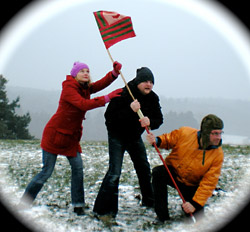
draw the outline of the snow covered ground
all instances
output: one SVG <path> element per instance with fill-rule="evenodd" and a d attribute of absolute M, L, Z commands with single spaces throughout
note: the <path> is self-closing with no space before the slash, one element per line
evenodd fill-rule
<path fill-rule="evenodd" d="M 225 159 L 218 187 L 225 191 L 216 192 L 215 196 L 210 198 L 205 208 L 206 213 L 206 217 L 202 220 L 195 224 L 186 223 L 185 217 L 181 209 L 181 201 L 176 190 L 172 189 L 169 199 L 171 220 L 163 226 L 153 226 L 151 223 L 155 216 L 154 210 L 139 206 L 140 202 L 135 197 L 139 192 L 137 177 L 130 159 L 128 155 L 125 155 L 119 190 L 119 212 L 117 218 L 117 225 L 111 225 L 105 224 L 94 218 L 92 212 L 93 204 L 103 178 L 107 170 L 108 164 L 108 149 L 106 143 L 98 142 L 86 142 L 82 143 L 83 151 L 82 157 L 84 163 L 85 183 L 85 194 L 86 202 L 90 208 L 86 210 L 86 216 L 78 216 L 72 212 L 73 208 L 70 204 L 70 167 L 65 157 L 59 156 L 57 162 L 54 172 L 39 194 L 32 208 L 30 209 L 19 211 L 17 215 L 20 220 L 31 225 L 34 231 L 66 232 L 91 231 L 163 231 L 178 232 L 191 231 L 195 232 L 202 231 L 214 231 L 221 225 L 232 218 L 235 213 L 245 204 L 250 188 L 250 146 L 224 146 Z M 2 141 L 0 143 L 0 181 L 1 201 L 7 202 L 10 210 L 16 211 L 15 205 L 18 204 L 26 186 L 35 174 L 41 170 L 41 150 L 39 145 L 39 141 Z M 149 160 L 152 168 L 153 167 L 162 163 L 152 147 L 147 147 Z M 167 155 L 168 151 L 162 151 L 163 156 Z"/>

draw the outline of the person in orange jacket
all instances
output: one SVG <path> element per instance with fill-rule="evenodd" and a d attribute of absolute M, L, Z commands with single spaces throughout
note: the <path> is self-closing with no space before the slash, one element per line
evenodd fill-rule
<path fill-rule="evenodd" d="M 75 62 L 71 71 L 71 75 L 67 75 L 65 80 L 62 84 L 62 90 L 57 111 L 51 118 L 46 125 L 44 129 L 41 144 L 43 158 L 43 167 L 40 173 L 37 174 L 28 185 L 21 199 L 20 208 L 26 207 L 26 202 L 29 206 L 33 202 L 44 184 L 53 172 L 57 157 L 58 154 L 66 156 L 71 166 L 72 173 L 71 182 L 71 195 L 74 212 L 78 215 L 83 215 L 85 205 L 83 179 L 83 164 L 82 164 L 80 140 L 82 135 L 82 122 L 85 118 L 85 115 L 88 110 L 103 106 L 113 98 L 120 96 L 122 89 L 115 90 L 107 95 L 90 99 L 90 95 L 99 91 L 100 91 L 108 86 L 118 77 L 122 65 L 118 62 L 114 62 L 113 66 L 113 70 L 108 73 L 101 79 L 95 82 L 91 82 L 90 73 L 88 65 L 80 62 Z"/>
<path fill-rule="evenodd" d="M 204 206 L 209 197 L 211 196 L 218 182 L 223 162 L 223 155 L 221 134 L 224 126 L 223 121 L 215 115 L 209 114 L 202 119 L 200 130 L 188 127 L 182 127 L 169 133 L 156 137 L 151 133 L 147 135 L 147 139 L 150 144 L 156 143 L 159 148 L 172 149 L 171 153 L 166 157 L 165 161 L 186 202 L 181 205 L 186 214 L 192 214 L 199 216 L 204 214 Z M 168 209 L 168 192 L 167 185 L 174 186 L 170 177 L 164 165 L 153 168 L 152 173 L 152 183 L 154 191 L 155 201 L 155 210 L 157 217 L 153 224 L 163 224 L 165 221 L 170 219 Z"/>

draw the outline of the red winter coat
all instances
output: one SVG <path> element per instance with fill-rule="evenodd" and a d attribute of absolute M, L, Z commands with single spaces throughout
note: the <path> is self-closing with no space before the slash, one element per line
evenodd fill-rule
<path fill-rule="evenodd" d="M 85 88 L 75 80 L 72 76 L 68 75 L 65 80 L 62 84 L 62 90 L 57 111 L 52 117 L 44 128 L 41 144 L 42 149 L 53 154 L 59 154 L 67 156 L 76 156 L 77 152 L 82 152 L 79 142 L 81 138 L 82 134 L 82 122 L 85 117 L 86 111 L 105 105 L 105 99 L 103 96 L 90 99 L 90 94 L 95 93 L 103 89 L 112 83 L 114 80 L 114 78 L 111 71 L 107 75 L 100 80 L 90 84 L 89 88 Z"/>

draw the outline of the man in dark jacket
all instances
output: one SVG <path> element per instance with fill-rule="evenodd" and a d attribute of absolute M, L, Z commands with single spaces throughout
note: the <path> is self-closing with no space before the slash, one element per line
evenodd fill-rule
<path fill-rule="evenodd" d="M 151 174 L 150 165 L 147 159 L 146 149 L 140 135 L 144 132 L 146 126 L 149 126 L 153 130 L 158 128 L 163 122 L 163 116 L 159 102 L 159 98 L 152 90 L 154 83 L 154 77 L 150 69 L 144 67 L 137 70 L 136 78 L 129 82 L 128 85 L 136 100 L 134 102 L 125 86 L 120 98 L 112 99 L 105 113 L 106 123 L 108 132 L 109 150 L 109 168 L 103 181 L 96 200 L 93 210 L 96 216 L 108 215 L 114 218 L 118 211 L 118 187 L 122 164 L 125 151 L 128 152 L 134 165 L 137 174 L 142 195 L 142 205 L 144 206 L 153 207 L 154 203 L 153 193 L 151 183 Z M 140 121 L 137 112 L 140 108 L 145 116 Z"/>

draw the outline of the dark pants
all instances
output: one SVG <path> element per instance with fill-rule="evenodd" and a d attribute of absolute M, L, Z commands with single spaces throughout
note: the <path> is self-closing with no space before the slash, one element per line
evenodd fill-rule
<path fill-rule="evenodd" d="M 142 203 L 147 206 L 153 206 L 154 201 L 152 188 L 151 181 L 151 176 L 150 165 L 147 159 L 147 156 L 144 144 L 141 138 L 134 140 L 127 140 L 115 137 L 109 133 L 109 168 L 104 178 L 100 189 L 97 197 L 95 203 L 93 211 L 99 215 L 111 214 L 114 218 L 118 211 L 118 191 L 119 181 L 121 173 L 122 164 L 125 151 L 129 153 L 138 177 L 140 187 L 142 195 Z"/>
<path fill-rule="evenodd" d="M 158 166 L 153 169 L 152 174 L 153 178 L 152 179 L 152 183 L 154 192 L 155 200 L 155 211 L 158 217 L 161 221 L 164 221 L 169 219 L 168 205 L 168 185 L 175 188 L 171 178 L 168 173 L 164 165 L 161 166 Z M 172 167 L 168 166 L 169 169 L 174 179 L 184 198 L 186 202 L 190 202 L 192 205 L 192 199 L 195 194 L 196 191 L 199 186 L 187 186 L 176 179 L 176 175 Z M 204 208 L 200 206 L 201 207 L 196 206 L 196 210 L 194 214 L 197 214 L 199 211 L 202 215 L 204 212 Z"/>

